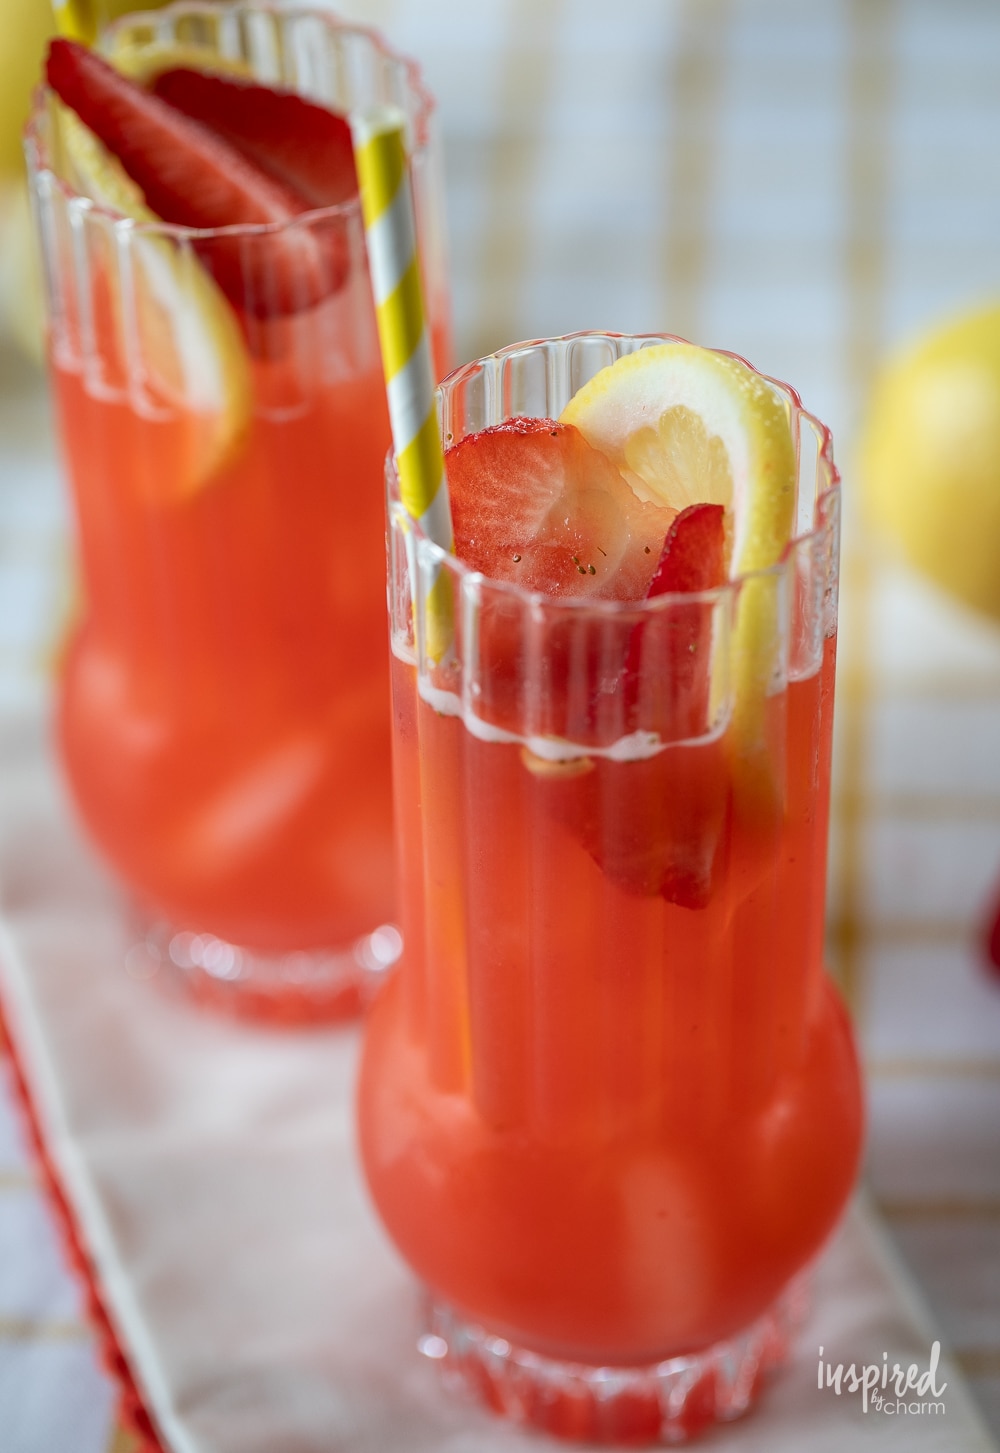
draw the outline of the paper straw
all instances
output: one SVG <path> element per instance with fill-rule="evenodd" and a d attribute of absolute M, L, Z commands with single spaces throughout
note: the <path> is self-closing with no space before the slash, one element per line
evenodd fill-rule
<path fill-rule="evenodd" d="M 405 120 L 399 109 L 383 105 L 352 118 L 355 154 L 391 426 L 402 504 L 427 538 L 450 554 L 453 549 L 453 534 L 435 399 L 432 360 L 421 286 L 414 210 L 405 149 Z M 428 651 L 436 661 L 444 654 L 452 636 L 451 592 L 446 574 L 439 573 L 428 595 Z"/>
<path fill-rule="evenodd" d="M 53 10 L 59 34 L 70 39 L 78 40 L 90 44 L 96 39 L 98 27 L 93 0 L 53 0 Z"/>

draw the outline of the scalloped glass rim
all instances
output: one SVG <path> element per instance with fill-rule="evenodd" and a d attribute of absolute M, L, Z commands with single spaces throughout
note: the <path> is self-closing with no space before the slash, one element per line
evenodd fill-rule
<path fill-rule="evenodd" d="M 398 496 L 398 478 L 392 449 L 386 458 L 386 476 L 390 509 L 397 513 L 403 527 L 413 534 L 422 560 L 433 568 L 444 567 L 466 586 L 488 585 L 491 590 L 506 594 L 532 606 L 615 616 L 636 611 L 657 612 L 681 601 L 712 604 L 736 596 L 747 581 L 782 577 L 798 548 L 821 541 L 840 498 L 840 474 L 833 458 L 833 442 L 831 429 L 804 407 L 796 388 L 759 370 L 745 358 L 729 349 L 709 350 L 742 363 L 784 396 L 793 417 L 805 420 L 815 432 L 818 444 L 815 467 L 825 475 L 824 486 L 816 491 L 813 527 L 791 537 L 781 559 L 769 568 L 737 575 L 721 586 L 705 592 L 669 592 L 637 601 L 555 596 L 527 589 L 514 582 L 497 580 L 467 566 L 458 556 L 449 554 L 425 535 L 418 522 L 406 515 Z M 674 342 L 696 347 L 689 340 L 670 333 L 627 334 L 605 330 L 586 330 L 545 338 L 538 338 L 512 344 L 454 369 L 436 388 L 439 419 L 444 419 L 446 392 L 490 366 L 497 367 L 505 360 L 549 344 L 567 344 L 579 339 L 626 341 L 641 347 Z"/>
<path fill-rule="evenodd" d="M 358 196 L 328 207 L 310 209 L 284 222 L 233 224 L 216 228 L 198 228 L 159 221 L 154 222 L 132 219 L 78 191 L 52 167 L 42 129 L 49 117 L 50 89 L 42 83 L 33 92 L 31 112 L 24 128 L 23 141 L 29 169 L 62 192 L 70 206 L 108 218 L 116 229 L 171 239 L 180 242 L 229 237 L 265 236 L 342 217 L 361 216 Z M 272 16 L 286 22 L 301 17 L 316 19 L 338 33 L 367 40 L 382 57 L 400 66 L 417 105 L 412 123 L 416 138 L 410 161 L 425 156 L 430 146 L 430 121 L 437 107 L 416 61 L 395 51 L 374 28 L 341 20 L 335 13 L 303 6 L 283 6 L 267 3 L 216 4 L 208 0 L 178 0 L 157 10 L 137 10 L 118 17 L 102 32 L 97 48 L 104 54 L 109 39 L 141 23 L 159 26 L 179 18 L 239 10 Z"/>

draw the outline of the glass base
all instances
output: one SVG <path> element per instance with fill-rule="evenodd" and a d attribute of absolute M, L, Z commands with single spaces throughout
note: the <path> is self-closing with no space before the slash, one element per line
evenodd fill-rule
<path fill-rule="evenodd" d="M 126 956 L 126 970 L 132 977 L 180 985 L 188 996 L 209 1007 L 234 1015 L 280 1024 L 315 1024 L 351 1018 L 365 1007 L 400 954 L 403 940 L 394 925 L 382 925 L 344 950 L 316 949 L 273 953 L 237 946 L 211 934 L 180 930 L 173 924 L 136 909 L 131 917 L 133 943 Z"/>
<path fill-rule="evenodd" d="M 556 1360 L 513 1344 L 465 1320 L 447 1305 L 429 1297 L 425 1311 L 425 1330 L 418 1343 L 421 1353 L 438 1363 L 448 1386 L 514 1421 L 560 1437 L 595 1443 L 625 1445 L 682 1444 L 715 1422 L 737 1419 L 753 1405 L 766 1374 L 787 1360 L 793 1335 L 808 1311 L 808 1279 L 800 1276 L 786 1289 L 776 1303 L 746 1331 L 701 1351 L 643 1366 L 597 1366 Z"/>

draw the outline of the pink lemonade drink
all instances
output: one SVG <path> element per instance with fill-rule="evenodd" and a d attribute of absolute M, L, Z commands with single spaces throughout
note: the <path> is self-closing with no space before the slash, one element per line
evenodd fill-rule
<path fill-rule="evenodd" d="M 90 836 L 135 897 L 142 923 L 139 967 L 180 969 L 200 995 L 243 1012 L 290 1019 L 349 1013 L 367 976 L 399 952 L 392 831 L 388 665 L 385 645 L 382 465 L 390 434 L 346 112 L 390 100 L 407 114 L 413 139 L 413 174 L 438 362 L 443 370 L 449 346 L 431 103 L 413 66 L 390 53 L 376 37 L 317 12 L 186 4 L 120 21 L 103 39 L 104 54 L 179 114 L 238 144 L 278 188 L 291 179 L 307 199 L 286 221 L 212 228 L 163 224 L 150 208 L 199 199 L 211 182 L 193 165 L 173 169 L 172 148 L 129 117 L 120 145 L 130 176 L 74 113 L 50 98 L 28 140 L 48 288 L 50 365 L 59 427 L 75 507 L 82 596 L 59 676 L 58 736 L 70 789 Z M 119 99 L 71 72 L 59 85 L 100 127 Z M 299 95 L 315 104 L 291 114 L 291 135 L 273 129 Z M 146 177 L 144 197 L 129 177 Z"/>
<path fill-rule="evenodd" d="M 369 1018 L 360 1085 L 361 1148 L 370 1190 L 391 1238 L 429 1291 L 424 1349 L 497 1411 L 563 1435 L 601 1441 L 677 1441 L 750 1405 L 764 1371 L 783 1358 L 801 1294 L 801 1277 L 835 1224 L 855 1178 L 862 1122 L 858 1073 L 847 1016 L 823 965 L 824 894 L 836 624 L 839 494 L 829 435 L 789 389 L 678 341 L 583 335 L 508 349 L 457 371 L 442 387 L 442 417 L 458 558 L 443 557 L 390 500 L 395 785 L 405 952 Z M 636 500 L 656 440 L 625 450 L 627 474 L 596 457 L 603 372 L 648 350 L 655 367 L 632 377 L 687 399 L 659 430 L 680 476 L 730 502 L 675 508 L 678 484 Z M 699 423 L 687 349 L 710 386 L 748 388 L 779 443 L 761 444 L 748 424 L 749 464 L 719 410 L 721 439 Z M 731 570 L 783 518 L 777 564 L 703 588 L 712 527 Z M 452 581 L 454 640 L 436 660 L 427 649 L 427 589 L 442 569 Z M 770 514 L 766 466 L 786 459 L 790 497 Z"/>

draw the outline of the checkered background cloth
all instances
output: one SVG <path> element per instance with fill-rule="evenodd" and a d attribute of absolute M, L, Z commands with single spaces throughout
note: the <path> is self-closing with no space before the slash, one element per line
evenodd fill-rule
<path fill-rule="evenodd" d="M 848 490 L 830 908 L 831 960 L 853 1005 L 870 1084 L 869 1186 L 994 1430 L 1000 1432 L 1000 980 L 986 974 L 977 945 L 1000 877 L 1000 627 L 967 615 L 889 561 L 864 536 L 851 506 L 852 448 L 872 372 L 886 348 L 924 325 L 1000 294 L 1000 12 L 989 0 L 560 0 L 347 0 L 340 12 L 382 28 L 397 47 L 419 57 L 440 105 L 448 183 L 458 358 L 466 359 L 518 339 L 579 329 L 667 330 L 743 353 L 766 371 L 791 380 L 835 433 Z M 0 1446 L 8 1453 L 128 1453 L 129 1437 L 116 1427 L 113 1389 L 101 1370 L 9 1100 L 0 1092 Z M 45 698 L 67 592 L 65 511 L 41 380 L 9 350 L 0 353 L 0 710 L 15 710 Z"/>

